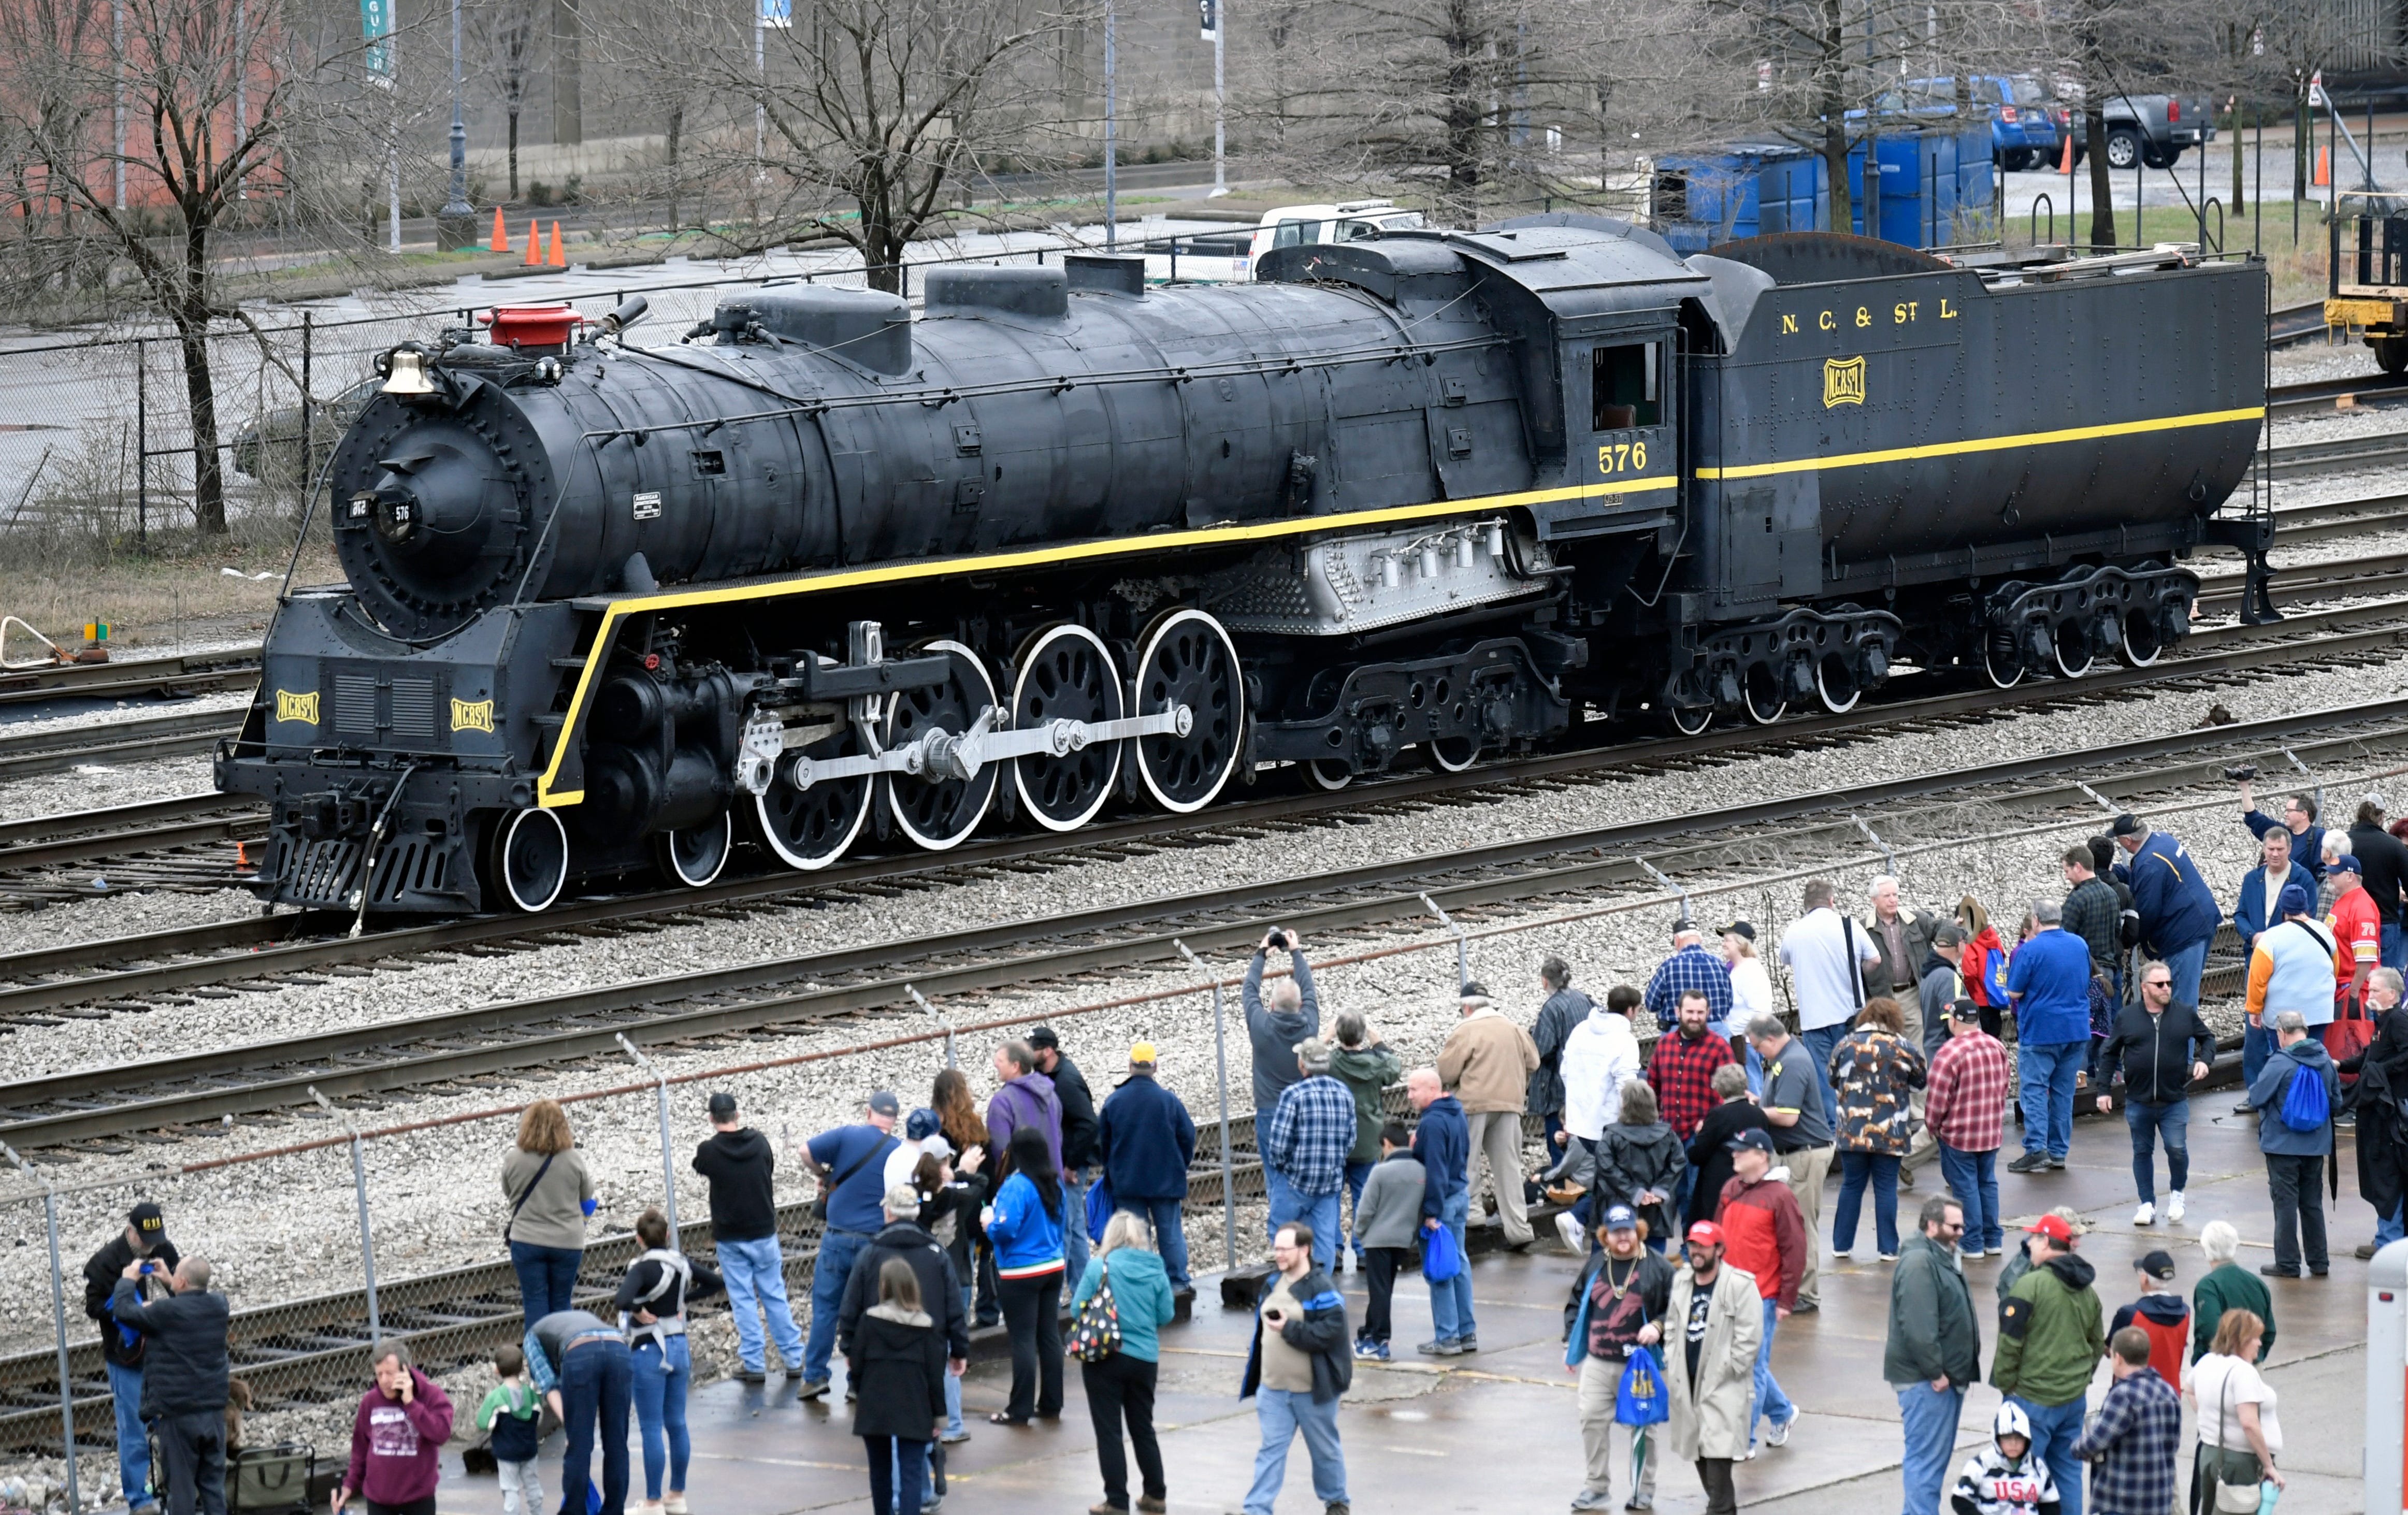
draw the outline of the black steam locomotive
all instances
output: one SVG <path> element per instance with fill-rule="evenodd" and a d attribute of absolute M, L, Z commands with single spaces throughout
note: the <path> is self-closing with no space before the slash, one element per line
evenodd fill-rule
<path fill-rule="evenodd" d="M 490 333 L 402 346 L 332 462 L 333 531 L 349 582 L 294 593 L 272 628 L 258 703 L 216 765 L 221 788 L 270 798 L 275 826 L 258 887 L 273 902 L 383 911 L 540 910 L 573 880 L 651 865 L 699 887 L 748 839 L 795 869 L 825 867 L 867 831 L 944 850 L 996 813 L 1070 832 L 1115 801 L 1190 812 L 1275 765 L 1331 787 L 1414 760 L 1452 770 L 1641 710 L 1680 729 L 1850 707 L 1899 664 L 2076 678 L 2102 656 L 2145 665 L 2186 631 L 2197 580 L 2178 562 L 2204 540 L 2237 544 L 2262 565 L 2266 513 L 2218 511 L 2247 473 L 2263 418 L 2263 269 L 2161 252 L 1971 270 L 1885 244 L 1821 236 L 1757 239 L 1684 260 L 1644 229 L 1557 216 L 1271 252 L 1250 285 L 1147 287 L 1138 260 L 1072 256 L 1058 266 L 950 266 L 926 275 L 922 320 L 888 294 L 794 285 L 729 297 L 681 343 L 643 350 L 617 340 L 635 301 L 582 337 L 566 308 L 498 311 Z"/>

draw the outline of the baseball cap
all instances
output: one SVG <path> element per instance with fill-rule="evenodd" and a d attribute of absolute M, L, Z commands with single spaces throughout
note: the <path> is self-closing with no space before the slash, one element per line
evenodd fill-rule
<path fill-rule="evenodd" d="M 2339 872 L 2347 872 L 2354 875 L 2362 875 L 2362 866 L 2356 855 L 2344 853 L 2334 859 L 2328 866 L 2327 873 Z"/>
<path fill-rule="evenodd" d="M 1689 1243 L 1702 1245 L 1722 1245 L 1725 1240 L 1725 1232 L 1716 1222 L 1701 1221 L 1692 1224 L 1685 1236 Z"/>
<path fill-rule="evenodd" d="M 714 1122 L 734 1119 L 738 1111 L 735 1095 L 724 1090 L 710 1094 L 707 1107 L 709 1115 Z"/>
<path fill-rule="evenodd" d="M 1743 920 L 1734 922 L 1722 928 L 1717 935 L 1729 936 L 1736 936 L 1753 943 L 1756 938 L 1756 928 L 1749 922 Z"/>
<path fill-rule="evenodd" d="M 901 1113 L 898 1097 L 891 1091 L 881 1090 L 871 1093 L 867 1101 L 867 1108 L 875 1113 L 899 1117 Z"/>
<path fill-rule="evenodd" d="M 949 1140 L 942 1134 L 933 1133 L 920 1138 L 922 1154 L 934 1156 L 941 1160 L 949 1159 L 954 1155 L 953 1150 Z"/>
<path fill-rule="evenodd" d="M 2159 1281 L 2170 1281 L 2176 1277 L 2176 1265 L 2171 1254 L 2163 1250 L 2155 1250 L 2144 1255 L 2137 1265 L 2140 1271 Z"/>
<path fill-rule="evenodd" d="M 2071 1229 L 2063 1219 L 2052 1213 L 2041 1215 L 2024 1228 L 2027 1233 L 2044 1236 L 2060 1244 L 2071 1245 L 2072 1238 Z"/>
<path fill-rule="evenodd" d="M 916 1216 L 921 1207 L 921 1200 L 917 1190 L 908 1182 L 895 1185 L 886 1191 L 882 1201 L 882 1208 L 889 1215 L 903 1216 Z"/>
<path fill-rule="evenodd" d="M 2119 837 L 2140 835 L 2142 828 L 2141 823 L 2133 814 L 2126 812 L 2117 815 L 2111 823 L 2111 835 Z"/>
<path fill-rule="evenodd" d="M 905 1135 L 907 1138 L 924 1142 L 941 1129 L 941 1119 L 934 1109 L 926 1108 L 917 1108 L 906 1119 Z"/>
<path fill-rule="evenodd" d="M 1671 927 L 1671 935 L 1675 937 L 1684 934 L 1698 933 L 1701 929 L 1696 922 L 1684 916 L 1677 919 Z"/>
<path fill-rule="evenodd" d="M 1967 1022 L 1976 1022 L 1980 1020 L 1981 1008 L 1974 1001 L 1968 997 L 1960 997 L 1953 1003 L 1951 1012 L 1953 1019 Z"/>
<path fill-rule="evenodd" d="M 1635 1230 L 1637 1226 L 1637 1218 L 1632 1208 L 1626 1205 L 1616 1204 L 1605 1209 L 1602 1229 L 1609 1231 Z"/>
<path fill-rule="evenodd" d="M 2286 916 L 2308 913 L 2312 906 L 2311 896 L 2306 889 L 2296 883 L 2289 883 L 2285 885 L 2278 897 L 2277 913 Z"/>
<path fill-rule="evenodd" d="M 1458 1000 L 1489 999 L 1489 994 L 1484 984 L 1475 980 L 1463 982 L 1458 991 Z"/>
<path fill-rule="evenodd" d="M 1730 1146 L 1735 1151 L 1743 1148 L 1756 1150 L 1770 1153 L 1774 1150 L 1770 1136 L 1765 1131 L 1750 1128 L 1740 1132 L 1731 1138 Z"/>
<path fill-rule="evenodd" d="M 1050 1025 L 1039 1024 L 1030 1030 L 1025 1039 L 1029 1047 L 1036 1050 L 1058 1050 L 1060 1045 L 1057 1035 Z"/>
<path fill-rule="evenodd" d="M 1157 1048 L 1152 1041 L 1138 1041 L 1131 1045 L 1127 1058 L 1131 1064 L 1154 1064 L 1158 1062 Z"/>
<path fill-rule="evenodd" d="M 135 1206 L 128 1215 L 129 1223 L 148 1246 L 155 1246 L 165 1241 L 163 1212 L 157 1203 L 144 1202 Z"/>

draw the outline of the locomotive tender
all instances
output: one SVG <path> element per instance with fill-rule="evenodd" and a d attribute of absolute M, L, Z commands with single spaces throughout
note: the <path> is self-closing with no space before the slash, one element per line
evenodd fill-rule
<path fill-rule="evenodd" d="M 272 903 L 379 911 L 541 910 L 572 882 L 650 865 L 701 887 L 748 838 L 798 870 L 834 863 L 867 831 L 944 850 L 996 812 L 1070 832 L 1115 800 L 1190 812 L 1278 763 L 1328 787 L 1419 759 L 1451 770 L 1643 709 L 1681 729 L 1851 706 L 1899 665 L 2075 678 L 2101 656 L 2144 665 L 2186 631 L 2197 581 L 2179 561 L 2207 540 L 2240 546 L 2262 573 L 2266 514 L 2216 515 L 2247 473 L 2264 417 L 2264 272 L 2173 250 L 2069 264 L 1971 270 L 1885 244 L 1818 235 L 1752 239 L 1684 260 L 1651 232 L 1596 218 L 1561 215 L 1271 252 L 1250 285 L 1146 287 L 1139 260 L 1074 255 L 1056 267 L 949 266 L 926 275 L 923 318 L 888 294 L 796 285 L 729 296 L 681 343 L 642 350 L 617 340 L 635 301 L 580 341 L 565 308 L 497 311 L 492 333 L 402 346 L 331 463 L 334 539 L 348 582 L 290 594 L 268 637 L 259 699 L 216 765 L 220 788 L 269 798 L 274 828 L 257 888 Z"/>

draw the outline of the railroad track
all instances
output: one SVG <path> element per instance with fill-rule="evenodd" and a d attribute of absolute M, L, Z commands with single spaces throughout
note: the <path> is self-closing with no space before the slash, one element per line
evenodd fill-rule
<path fill-rule="evenodd" d="M 241 710 L 212 709 L 101 722 L 50 726 L 14 735 L 0 736 L 0 781 L 115 761 L 140 761 L 209 751 L 220 739 L 236 735 L 244 717 Z"/>
<path fill-rule="evenodd" d="M 182 698 L 255 685 L 259 668 L 258 647 L 229 648 L 218 651 L 127 660 L 104 664 L 79 664 L 0 672 L 0 708 L 72 699 Z"/>
<path fill-rule="evenodd" d="M 2408 641 L 2408 598 L 2303 614 L 2272 628 L 2210 627 L 2193 635 L 2194 654 L 2144 669 L 2114 669 L 2076 681 L 2036 681 L 2007 693 L 1983 687 L 1763 727 L 1725 727 L 1696 736 L 1624 743 L 1511 762 L 1455 775 L 1426 773 L 1333 793 L 1282 793 L 1220 807 L 1203 817 L 1145 815 L 1089 827 L 1071 839 L 1049 834 L 983 837 L 939 857 L 919 851 L 852 861 L 810 877 L 783 872 L 726 880 L 704 890 L 649 893 L 566 903 L 539 917 L 483 916 L 342 936 L 350 920 L 322 914 L 262 916 L 24 951 L 0 958 L 0 1026 L 99 1018 L 205 997 L 221 998 L 331 973 L 351 976 L 438 952 L 491 953 L 549 945 L 563 933 L 641 929 L 666 916 L 771 908 L 847 890 L 938 887 L 997 868 L 1042 867 L 1048 858 L 1136 853 L 1175 837 L 1189 844 L 1259 828 L 1317 823 L 1369 809 L 1492 797 L 1518 786 L 1560 784 L 1606 769 L 1627 772 L 1719 758 L 1748 759 L 1914 726 L 2094 698 L 2177 679 L 2260 675 L 2272 665 L 2381 656 Z"/>
<path fill-rule="evenodd" d="M 2299 345 L 2328 331 L 2323 314 L 2323 304 L 2321 300 L 2269 311 L 2267 343 L 2271 350 Z"/>
<path fill-rule="evenodd" d="M 2274 386 L 2268 393 L 2268 410 L 2272 417 L 2323 414 L 2340 408 L 2344 400 L 2353 407 L 2385 406 L 2408 398 L 2408 376 L 2395 376 L 2378 372 L 2369 375 Z"/>
<path fill-rule="evenodd" d="M 359 1100 L 619 1054 L 620 1039 L 676 1044 L 909 1010 L 912 989 L 935 1001 L 1179 962 L 1179 942 L 1200 952 L 1242 950 L 1269 917 L 1291 922 L 1314 936 L 1427 920 L 1432 900 L 1452 914 L 1628 892 L 1654 898 L 1657 868 L 1710 866 L 1737 842 L 1759 848 L 1770 836 L 1793 850 L 1824 836 L 1853 843 L 1856 810 L 1965 792 L 2030 815 L 2093 804 L 2092 787 L 2130 797 L 2209 780 L 2226 761 L 2287 748 L 2303 761 L 2359 759 L 2408 736 L 2408 697 L 2027 758 L 1741 806 L 1379 863 L 1298 880 L 1249 883 L 693 972 L 652 977 L 500 1004 L 17 1081 L 0 1092 L 0 1138 L 22 1152 L 125 1155 L 129 1141 L 167 1142 L 307 1106 L 313 1095 Z M 624 919 L 547 934 L 556 943 L 666 926 Z"/>

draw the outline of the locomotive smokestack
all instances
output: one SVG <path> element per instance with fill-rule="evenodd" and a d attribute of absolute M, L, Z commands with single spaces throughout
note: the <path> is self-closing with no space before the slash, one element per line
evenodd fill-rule
<path fill-rule="evenodd" d="M 641 293 L 630 296 L 603 317 L 600 323 L 604 334 L 614 337 L 618 336 L 628 327 L 644 317 L 649 308 L 648 299 Z"/>

